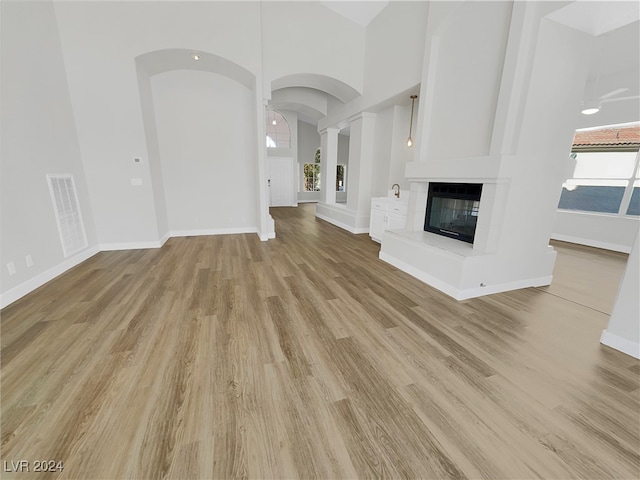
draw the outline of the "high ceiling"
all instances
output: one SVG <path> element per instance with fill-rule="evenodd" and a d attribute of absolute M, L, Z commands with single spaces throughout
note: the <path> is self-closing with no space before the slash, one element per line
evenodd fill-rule
<path fill-rule="evenodd" d="M 323 1 L 322 4 L 328 8 L 356 23 L 364 27 L 365 27 L 388 5 L 389 1 Z"/>
<path fill-rule="evenodd" d="M 633 1 L 594 1 L 578 0 L 567 5 L 549 14 L 547 18 L 570 27 L 584 32 L 594 36 L 602 35 L 634 22 L 640 20 L 640 3 Z"/>

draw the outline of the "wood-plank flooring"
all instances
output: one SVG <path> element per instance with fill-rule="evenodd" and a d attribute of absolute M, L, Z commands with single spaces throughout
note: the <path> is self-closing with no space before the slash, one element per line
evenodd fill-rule
<path fill-rule="evenodd" d="M 2 311 L 1 478 L 148 479 L 225 478 L 388 478 L 589 479 L 640 478 L 640 361 L 599 344 L 627 256 L 560 244 L 555 285 L 457 302 L 376 258 L 380 247 L 364 235 L 352 235 L 313 217 L 314 205 L 274 209 L 278 238 L 262 243 L 254 234 L 170 239 L 162 249 L 100 253 Z M 63 472 L 33 472 L 36 461 L 64 462 Z M 29 472 L 13 471 L 20 461 L 28 461 Z"/>

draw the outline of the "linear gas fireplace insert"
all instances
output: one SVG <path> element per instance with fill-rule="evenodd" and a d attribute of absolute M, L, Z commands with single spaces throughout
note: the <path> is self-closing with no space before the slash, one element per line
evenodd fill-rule
<path fill-rule="evenodd" d="M 436 183 L 430 182 L 428 192 L 424 230 L 430 232 L 460 240 L 473 244 L 476 228 L 482 189 L 482 184 L 452 183 Z"/>

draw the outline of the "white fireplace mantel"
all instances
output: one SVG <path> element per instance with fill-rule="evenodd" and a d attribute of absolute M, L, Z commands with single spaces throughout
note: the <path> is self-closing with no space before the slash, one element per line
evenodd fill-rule
<path fill-rule="evenodd" d="M 380 258 L 458 300 L 462 300 L 499 292 L 533 286 L 548 285 L 552 279 L 551 275 L 556 253 L 550 246 L 532 257 L 530 270 L 535 273 L 525 278 L 510 274 L 510 266 L 498 252 L 503 242 L 503 224 L 511 186 L 511 178 L 461 177 L 418 177 L 415 173 L 421 168 L 417 166 L 410 172 L 407 167 L 407 176 L 411 176 L 407 223 L 405 229 L 386 231 L 383 237 Z M 428 186 L 430 181 L 458 183 L 483 183 L 477 226 L 473 245 L 424 231 Z"/>

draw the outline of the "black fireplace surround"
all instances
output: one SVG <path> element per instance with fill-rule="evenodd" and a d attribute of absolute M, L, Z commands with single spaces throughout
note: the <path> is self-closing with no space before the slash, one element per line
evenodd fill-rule
<path fill-rule="evenodd" d="M 437 183 L 429 182 L 424 230 L 430 232 L 473 244 L 474 239 L 482 189 L 482 184 L 453 183 Z"/>

